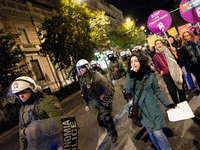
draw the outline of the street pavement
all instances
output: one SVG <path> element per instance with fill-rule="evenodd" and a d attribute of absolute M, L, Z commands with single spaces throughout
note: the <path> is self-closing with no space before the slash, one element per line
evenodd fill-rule
<path fill-rule="evenodd" d="M 128 118 L 127 113 L 123 110 L 119 116 L 115 117 L 115 122 L 119 136 L 118 140 L 118 144 L 117 146 L 113 146 L 110 141 L 110 137 L 106 136 L 106 131 L 99 137 L 99 141 L 96 150 L 108 150 L 112 149 L 117 150 L 152 150 L 156 149 L 152 143 L 149 137 L 147 132 L 144 127 L 140 128 L 135 126 L 131 124 L 131 120 L 129 119 Z M 166 125 L 167 127 L 163 129 L 163 130 L 166 135 L 173 150 L 200 150 L 200 121 L 199 119 L 195 117 L 195 118 L 179 121 L 174 122 L 170 122 L 167 115 L 167 110 L 169 109 L 165 108 L 161 103 L 161 108 L 162 108 L 165 115 Z M 186 91 L 186 94 L 187 100 L 192 110 L 195 114 L 200 114 L 200 96 L 195 95 L 190 91 Z M 161 76 L 156 73 L 155 73 L 159 83 L 160 87 L 164 94 L 171 103 L 172 101 L 167 90 L 167 88 Z M 122 99 L 124 98 L 120 97 L 118 94 L 118 98 Z M 118 102 L 118 99 L 114 99 L 117 100 Z"/>
<path fill-rule="evenodd" d="M 117 145 L 112 145 L 110 138 L 107 134 L 105 129 L 98 126 L 97 122 L 94 116 L 87 112 L 85 112 L 83 104 L 80 99 L 76 100 L 80 95 L 80 91 L 73 94 L 61 102 L 62 107 L 66 110 L 66 114 L 75 116 L 77 121 L 80 128 L 79 133 L 79 137 L 78 150 L 133 150 L 154 150 L 155 148 L 148 136 L 148 134 L 144 127 L 140 128 L 132 125 L 127 113 L 124 109 L 127 102 L 123 99 L 123 95 L 117 88 L 114 96 L 113 107 L 113 114 L 117 132 L 119 136 Z M 167 126 L 164 131 L 168 138 L 170 145 L 173 150 L 200 150 L 200 131 L 199 133 L 200 125 L 200 120 L 196 118 L 189 119 L 181 121 L 173 122 L 169 121 L 166 113 L 167 109 L 161 105 L 165 116 Z M 187 91 L 187 100 L 190 106 L 194 113 L 200 113 L 200 96 L 195 96 L 191 91 Z M 5 144 L 9 145 L 8 143 L 1 143 L 6 137 L 10 137 L 7 140 L 16 139 L 16 142 L 12 142 L 10 145 L 10 150 L 15 150 L 12 145 L 18 144 L 17 142 L 18 138 L 16 133 L 15 136 L 10 136 L 13 132 L 17 132 L 19 128 L 15 127 L 0 136 L 0 149 L 4 150 L 5 145 Z M 161 76 L 157 74 L 156 76 L 161 89 L 167 98 L 172 102 L 172 101 L 167 91 L 166 85 L 164 83 Z M 73 103 L 73 109 L 69 109 Z M 5 148 L 7 150 L 9 148 Z"/>

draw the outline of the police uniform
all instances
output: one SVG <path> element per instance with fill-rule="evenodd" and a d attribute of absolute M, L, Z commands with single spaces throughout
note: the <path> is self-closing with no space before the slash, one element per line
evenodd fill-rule
<path fill-rule="evenodd" d="M 82 92 L 82 96 L 84 100 L 85 105 L 88 106 L 89 106 L 90 110 L 91 113 L 95 115 L 98 121 L 99 126 L 107 128 L 108 133 L 111 135 L 111 139 L 113 143 L 112 137 L 117 137 L 117 133 L 115 129 L 115 127 L 112 116 L 111 117 L 112 106 L 112 102 L 115 90 L 113 85 L 100 73 L 89 69 L 87 75 L 81 75 L 80 80 L 80 84 Z M 98 99 L 101 94 L 105 94 L 105 98 L 102 100 Z"/>
<path fill-rule="evenodd" d="M 40 120 L 49 118 L 53 117 L 57 117 L 63 115 L 64 113 L 58 100 L 55 96 L 49 95 L 45 95 L 41 92 L 36 92 L 38 93 L 32 93 L 32 95 L 27 102 L 28 103 L 25 103 L 21 106 L 19 114 L 19 131 L 23 131 L 24 136 L 20 134 L 20 150 L 28 149 L 27 148 L 27 141 L 26 137 L 25 128 L 28 127 L 31 122 L 35 120 Z"/>
<path fill-rule="evenodd" d="M 126 73 L 126 69 L 127 69 L 125 64 L 122 60 L 115 58 L 117 59 L 113 62 L 112 60 L 109 64 L 108 67 L 108 76 L 111 81 L 113 81 L 113 83 L 116 87 L 120 88 L 121 91 L 125 90 L 124 89 L 124 87 L 126 83 L 126 76 L 125 78 Z"/>

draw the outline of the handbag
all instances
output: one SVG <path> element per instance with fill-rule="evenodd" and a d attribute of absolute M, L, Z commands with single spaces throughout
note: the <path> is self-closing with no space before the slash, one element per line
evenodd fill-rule
<path fill-rule="evenodd" d="M 134 100 L 132 101 L 132 105 L 133 106 L 129 107 L 129 112 L 128 116 L 131 120 L 132 118 L 132 124 L 137 125 L 135 126 L 141 127 L 143 126 L 141 122 L 141 117 L 139 113 L 139 107 L 138 103 L 144 88 L 144 85 L 147 80 L 147 77 L 144 77 L 143 83 L 142 83 L 140 91 L 138 96 L 137 99 L 136 103 L 134 105 Z M 134 85 L 135 87 L 135 84 Z"/>

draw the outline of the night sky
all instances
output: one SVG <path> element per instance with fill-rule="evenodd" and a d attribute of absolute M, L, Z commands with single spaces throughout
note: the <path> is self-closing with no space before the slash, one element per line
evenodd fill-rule
<path fill-rule="evenodd" d="M 169 12 L 173 10 L 174 8 L 174 0 L 110 0 L 110 3 L 114 5 L 114 6 L 122 11 L 125 18 L 129 17 L 132 19 L 137 20 L 137 26 L 146 26 L 147 22 L 147 20 L 150 14 L 155 11 L 161 9 L 165 10 Z"/>

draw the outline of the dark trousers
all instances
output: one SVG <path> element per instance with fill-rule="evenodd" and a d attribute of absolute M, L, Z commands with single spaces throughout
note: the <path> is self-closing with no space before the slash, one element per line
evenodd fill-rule
<path fill-rule="evenodd" d="M 172 78 L 170 77 L 172 76 L 163 76 L 163 78 L 167 86 L 167 88 L 172 99 L 175 104 L 178 104 L 179 102 L 177 95 L 177 91 L 178 92 L 180 100 L 180 102 L 184 101 L 186 100 L 185 91 L 186 90 L 181 90 L 177 88 Z"/>
<path fill-rule="evenodd" d="M 199 69 L 200 65 L 200 62 L 198 62 L 198 63 L 193 65 L 189 68 L 194 76 L 195 76 L 196 79 L 199 87 L 200 87 L 200 67 Z"/>

